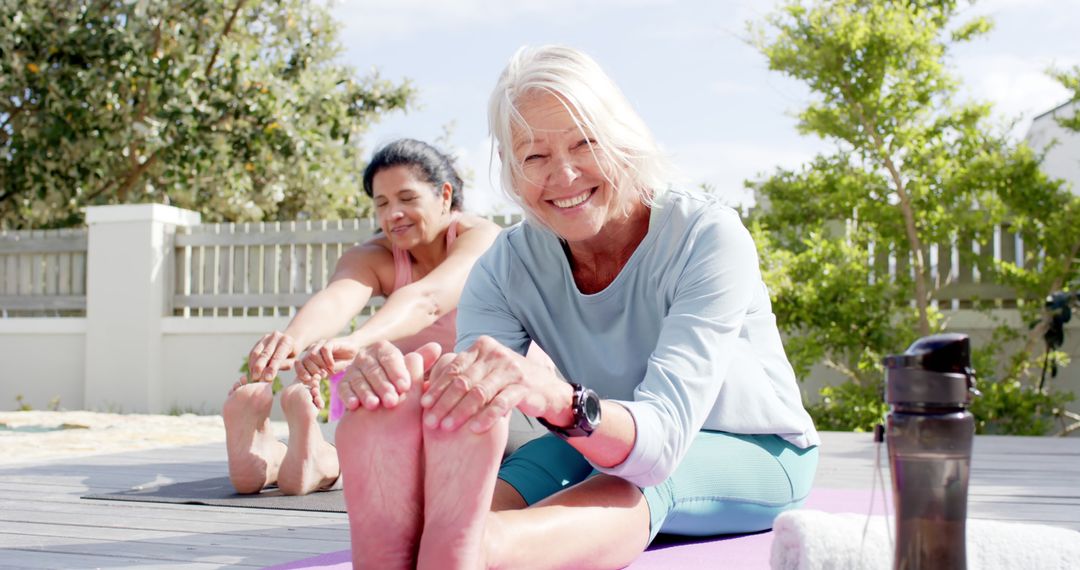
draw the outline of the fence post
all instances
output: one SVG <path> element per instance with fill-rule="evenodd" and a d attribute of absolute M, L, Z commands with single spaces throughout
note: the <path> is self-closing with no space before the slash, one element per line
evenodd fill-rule
<path fill-rule="evenodd" d="M 162 321 L 171 303 L 173 238 L 177 227 L 199 224 L 201 217 L 199 213 L 159 204 L 88 207 L 86 215 L 88 231 L 87 270 L 85 408 L 91 410 L 122 412 L 162 413 Z"/>

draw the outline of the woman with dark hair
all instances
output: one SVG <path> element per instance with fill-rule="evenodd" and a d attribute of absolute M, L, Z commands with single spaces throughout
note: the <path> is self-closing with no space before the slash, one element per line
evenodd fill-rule
<path fill-rule="evenodd" d="M 249 353 L 249 374 L 234 385 L 224 405 L 230 479 L 239 493 L 255 493 L 274 483 L 286 494 L 302 494 L 338 486 L 340 472 L 335 447 L 324 438 L 315 420 L 323 404 L 318 381 L 344 369 L 361 353 L 379 354 L 388 350 L 410 352 L 431 341 L 448 351 L 454 346 L 456 307 L 467 275 L 478 257 L 491 245 L 500 228 L 489 220 L 462 212 L 462 182 L 450 159 L 433 147 L 417 140 L 403 139 L 388 144 L 374 154 L 363 175 L 364 190 L 372 199 L 381 233 L 343 253 L 327 286 L 308 300 L 284 330 L 265 334 Z M 269 419 L 273 398 L 270 382 L 279 372 L 295 366 L 298 382 L 282 390 L 281 405 L 290 429 L 287 446 L 271 434 Z M 374 295 L 387 297 L 385 304 L 350 335 L 334 338 Z M 381 404 L 393 408 L 399 401 L 388 393 Z M 331 404 L 331 419 L 336 419 L 345 407 Z"/>

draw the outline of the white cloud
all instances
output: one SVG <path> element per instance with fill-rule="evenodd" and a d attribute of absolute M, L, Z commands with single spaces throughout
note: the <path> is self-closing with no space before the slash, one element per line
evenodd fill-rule
<path fill-rule="evenodd" d="M 772 172 L 778 167 L 795 168 L 810 160 L 820 142 L 802 138 L 796 147 L 786 147 L 779 144 L 749 144 L 725 141 L 707 142 L 694 142 L 677 145 L 669 149 L 672 160 L 683 176 L 682 185 L 696 187 L 703 183 L 709 184 L 730 204 L 753 205 L 753 196 L 744 186 L 744 180 L 755 179 Z"/>
<path fill-rule="evenodd" d="M 590 9 L 609 9 L 614 6 L 623 9 L 645 6 L 672 4 L 675 0 L 446 0 L 395 0 L 391 2 L 373 2 L 366 0 L 343 0 L 333 5 L 333 10 L 337 19 L 346 25 L 346 34 L 370 44 L 436 30 L 457 30 L 479 24 L 489 25 L 523 17 L 539 17 L 547 19 L 572 18 L 582 11 Z M 432 36 L 432 45 L 436 47 L 438 38 Z"/>
<path fill-rule="evenodd" d="M 740 81 L 725 79 L 713 80 L 708 85 L 708 89 L 711 94 L 721 96 L 751 94 L 760 92 L 762 88 L 761 84 L 756 84 L 746 81 Z"/>
<path fill-rule="evenodd" d="M 1018 135 L 1022 135 L 1032 118 L 1068 100 L 1068 91 L 1046 73 L 1050 67 L 1065 67 L 1075 64 L 1077 60 L 1043 58 L 998 54 L 978 54 L 957 60 L 959 72 L 963 79 L 963 94 L 968 97 L 993 103 L 995 115 L 1007 119 L 1020 119 L 1016 127 Z"/>

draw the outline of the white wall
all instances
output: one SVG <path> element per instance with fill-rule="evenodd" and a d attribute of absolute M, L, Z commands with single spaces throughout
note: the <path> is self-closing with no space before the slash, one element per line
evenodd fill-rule
<path fill-rule="evenodd" d="M 1026 138 L 1029 145 L 1040 152 L 1048 149 L 1041 169 L 1052 177 L 1066 180 L 1073 193 L 1080 196 L 1080 133 L 1064 129 L 1057 123 L 1057 118 L 1068 117 L 1080 112 L 1080 102 L 1074 102 L 1057 108 L 1034 119 Z"/>
<path fill-rule="evenodd" d="M 82 409 L 84 405 L 85 319 L 79 318 L 0 318 L 0 410 L 17 410 L 16 395 L 22 395 L 24 403 L 38 410 L 47 409 L 50 401 L 58 397 L 61 408 Z"/>
<path fill-rule="evenodd" d="M 192 318 L 168 317 L 162 323 L 162 351 L 163 385 L 161 407 L 167 411 L 176 409 L 201 413 L 220 413 L 222 404 L 230 388 L 240 375 L 238 371 L 251 348 L 262 335 L 273 330 L 283 330 L 289 318 Z M 280 376 L 287 384 L 294 380 L 293 372 L 285 372 Z M 281 418 L 280 410 L 275 406 L 274 417 Z"/>

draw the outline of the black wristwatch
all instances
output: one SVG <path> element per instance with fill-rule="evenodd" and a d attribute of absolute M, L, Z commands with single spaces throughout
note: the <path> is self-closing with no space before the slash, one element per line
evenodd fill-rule
<path fill-rule="evenodd" d="M 599 427 L 601 420 L 601 408 L 599 396 L 592 390 L 584 387 L 579 384 L 571 383 L 573 390 L 572 408 L 574 419 L 573 423 L 568 427 L 554 426 L 542 418 L 535 418 L 546 428 L 556 435 L 564 439 L 575 437 L 589 437 Z"/>

